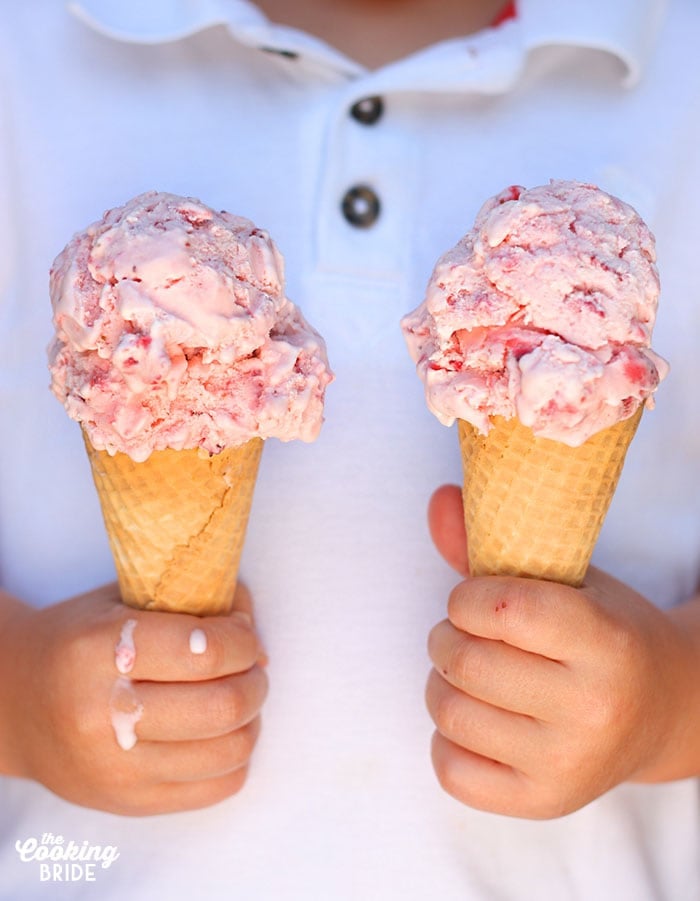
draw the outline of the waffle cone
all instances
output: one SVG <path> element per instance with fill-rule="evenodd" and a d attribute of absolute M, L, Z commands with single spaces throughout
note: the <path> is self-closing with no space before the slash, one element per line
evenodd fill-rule
<path fill-rule="evenodd" d="M 206 615 L 222 613 L 231 608 L 263 441 L 256 438 L 239 447 L 226 449 L 209 457 L 196 449 L 155 451 L 145 462 L 135 463 L 127 454 L 97 451 L 85 440 L 124 602 L 133 607 Z"/>
<path fill-rule="evenodd" d="M 641 416 L 641 408 L 634 416 L 596 434 L 578 448 L 536 436 L 516 419 L 494 418 L 490 432 L 484 436 L 468 423 L 459 420 L 459 434 L 464 470 L 463 499 L 471 575 L 500 574 L 540 578 L 576 586 L 582 584 L 597 539 L 621 472 L 625 456 Z"/>

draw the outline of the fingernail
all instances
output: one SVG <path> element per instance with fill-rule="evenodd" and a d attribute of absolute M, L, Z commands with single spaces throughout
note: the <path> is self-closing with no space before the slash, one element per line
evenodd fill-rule
<path fill-rule="evenodd" d="M 234 617 L 239 621 L 249 627 L 253 628 L 253 618 L 248 612 L 244 611 L 234 611 L 232 615 Z"/>

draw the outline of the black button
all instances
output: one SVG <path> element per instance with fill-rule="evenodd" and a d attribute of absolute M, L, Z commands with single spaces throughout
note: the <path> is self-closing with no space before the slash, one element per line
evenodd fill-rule
<path fill-rule="evenodd" d="M 298 58 L 299 54 L 296 52 L 284 49 L 266 46 L 261 46 L 259 49 L 262 51 L 269 53 L 276 54 L 283 57 L 288 59 L 295 60 Z"/>
<path fill-rule="evenodd" d="M 371 96 L 358 101 L 350 108 L 350 113 L 354 119 L 363 124 L 368 125 L 375 124 L 382 116 L 384 109 L 383 99 L 379 96 Z"/>
<path fill-rule="evenodd" d="M 375 191 L 366 186 L 359 185 L 351 188 L 346 192 L 342 200 L 342 212 L 347 221 L 354 226 L 360 228 L 366 228 L 372 226 L 378 218 L 380 210 L 380 201 Z"/>

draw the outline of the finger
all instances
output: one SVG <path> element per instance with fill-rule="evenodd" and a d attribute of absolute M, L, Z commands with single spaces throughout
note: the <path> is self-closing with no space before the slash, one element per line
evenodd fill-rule
<path fill-rule="evenodd" d="M 245 765 L 220 777 L 194 782 L 182 782 L 172 783 L 160 786 L 161 794 L 159 809 L 154 812 L 165 813 L 204 808 L 220 802 L 240 791 L 246 781 L 249 766 Z"/>
<path fill-rule="evenodd" d="M 471 578 L 459 584 L 451 593 L 448 604 L 448 618 L 457 628 L 470 634 L 504 642 L 515 647 L 559 661 L 566 661 L 581 648 L 589 646 L 599 628 L 600 624 L 583 592 L 563 585 L 532 579 L 490 576 Z"/>
<path fill-rule="evenodd" d="M 255 621 L 254 608 L 253 601 L 251 593 L 246 584 L 239 580 L 236 585 L 236 589 L 232 605 L 232 611 L 234 611 L 244 618 L 248 617 L 250 622 L 257 633 L 257 625 Z M 269 659 L 258 633 L 258 640 L 259 652 L 256 662 L 262 666 L 267 666 Z"/>
<path fill-rule="evenodd" d="M 466 575 L 468 571 L 467 544 L 461 490 L 457 485 L 443 485 L 434 492 L 429 502 L 428 511 L 428 522 L 430 534 L 437 549 L 449 565 L 462 575 Z"/>
<path fill-rule="evenodd" d="M 220 802 L 240 791 L 244 784 L 248 773 L 248 766 L 245 765 L 220 777 L 192 782 L 166 782 L 146 787 L 140 786 L 138 793 L 133 800 L 125 798 L 123 794 L 113 800 L 106 809 L 110 812 L 130 816 L 150 816 L 204 808 Z"/>
<path fill-rule="evenodd" d="M 94 608 L 100 606 L 108 608 L 116 605 L 123 606 L 119 587 L 117 582 L 113 581 L 75 596 L 74 601 L 84 601 L 89 604 Z"/>
<path fill-rule="evenodd" d="M 208 680 L 251 669 L 261 653 L 260 643 L 247 612 L 235 610 L 227 614 L 200 618 L 186 614 L 152 611 L 138 611 L 125 608 L 115 616 L 115 669 L 132 679 L 170 682 Z"/>
<path fill-rule="evenodd" d="M 537 721 L 529 717 L 503 710 L 473 698 L 453 687 L 432 669 L 426 689 L 426 704 L 430 715 L 439 733 L 455 744 L 481 756 L 523 770 L 528 770 L 532 765 L 532 759 L 541 738 L 541 731 Z"/>
<path fill-rule="evenodd" d="M 232 604 L 232 610 L 246 615 L 250 617 L 251 623 L 254 619 L 254 613 L 252 595 L 246 584 L 238 579 Z"/>
<path fill-rule="evenodd" d="M 550 721 L 562 705 L 564 682 L 567 672 L 558 662 L 524 651 L 501 642 L 474 636 L 457 629 L 446 619 L 434 627 L 429 636 L 428 645 L 429 656 L 436 669 L 447 682 L 473 697 L 502 709 L 535 717 L 543 721 Z"/>
<path fill-rule="evenodd" d="M 200 809 L 218 803 L 240 791 L 244 784 L 248 774 L 248 767 L 244 766 L 224 776 L 209 780 L 191 783 L 174 783 L 165 787 L 167 795 L 175 805 L 172 810 Z"/>
<path fill-rule="evenodd" d="M 454 744 L 436 732 L 432 744 L 432 759 L 434 770 L 443 789 L 462 803 L 479 810 L 520 817 L 536 818 L 529 782 L 526 776 L 509 766 L 479 756 Z"/>
<path fill-rule="evenodd" d="M 224 735 L 204 740 L 175 742 L 140 742 L 128 753 L 133 755 L 133 760 L 139 771 L 149 773 L 154 782 L 183 782 L 198 781 L 221 777 L 245 765 L 250 759 L 260 731 L 260 718 L 256 717 L 249 723 Z"/>
<path fill-rule="evenodd" d="M 245 725 L 257 716 L 267 695 L 268 681 L 265 672 L 257 665 L 246 672 L 205 682 L 168 683 L 142 682 L 133 687 L 136 696 L 144 710 L 136 727 L 137 740 L 167 742 L 206 739 L 225 735 Z"/>

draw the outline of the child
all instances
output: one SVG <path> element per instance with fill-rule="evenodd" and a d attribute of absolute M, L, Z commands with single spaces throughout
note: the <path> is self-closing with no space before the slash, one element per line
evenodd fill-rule
<path fill-rule="evenodd" d="M 0 325 L 8 340 L 0 370 L 4 436 L 0 451 L 1 735 L 4 897 L 31 898 L 42 881 L 87 880 L 56 850 L 51 870 L 15 846 L 34 837 L 46 855 L 72 841 L 119 849 L 119 858 L 94 873 L 101 897 L 175 897 L 334 898 L 695 898 L 700 891 L 698 792 L 698 648 L 698 424 L 681 392 L 697 378 L 698 307 L 693 297 L 697 117 L 693 112 L 700 81 L 695 42 L 700 15 L 691 1 L 546 4 L 521 0 L 514 14 L 499 3 L 353 2 L 252 3 L 84 2 L 65 6 L 41 0 L 29 10 L 15 4 L 0 32 Z M 121 607 L 80 435 L 46 388 L 45 347 L 51 331 L 46 285 L 49 264 L 71 234 L 111 207 L 150 187 L 196 196 L 268 227 L 286 258 L 289 293 L 324 335 L 336 377 L 317 444 L 266 446 L 242 568 L 256 605 L 241 591 L 233 615 L 206 621 Z M 436 486 L 460 479 L 456 436 L 432 420 L 401 338 L 398 319 L 419 302 L 433 262 L 467 230 L 481 201 L 510 183 L 539 185 L 553 176 L 592 181 L 635 205 L 657 235 L 663 294 L 654 345 L 673 367 L 633 445 L 587 584 L 580 591 L 510 579 L 457 580 L 431 548 L 423 511 Z M 456 490 L 444 487 L 431 498 L 430 525 L 439 552 L 463 576 L 465 542 Z M 133 745 L 114 730 L 115 647 L 132 640 L 136 656 L 128 692 L 115 701 Z M 428 711 L 436 729 L 431 770 L 423 695 L 429 634 Z M 495 598 L 509 602 L 505 632 L 488 615 Z M 204 654 L 189 648 L 194 628 L 207 633 Z"/>

